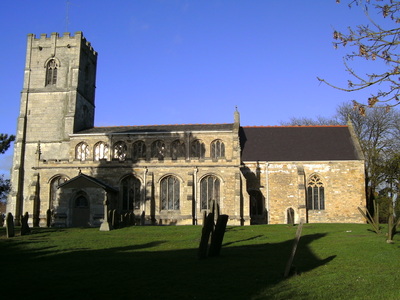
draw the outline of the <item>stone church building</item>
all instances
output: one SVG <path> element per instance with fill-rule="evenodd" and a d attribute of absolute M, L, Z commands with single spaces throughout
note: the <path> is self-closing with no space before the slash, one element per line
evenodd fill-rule
<path fill-rule="evenodd" d="M 30 225 L 45 226 L 50 217 L 51 226 L 100 226 L 104 217 L 104 202 L 110 203 L 107 207 L 121 213 L 132 212 L 148 224 L 202 224 L 203 213 L 216 204 L 221 213 L 229 215 L 228 225 L 297 223 L 301 220 L 311 223 L 328 222 L 362 223 L 363 219 L 358 210 L 365 203 L 364 178 L 364 159 L 351 124 L 344 126 L 315 126 L 249 127 L 241 126 L 239 112 L 233 112 L 233 122 L 228 124 L 205 124 L 94 127 L 97 54 L 80 31 L 72 35 L 44 34 L 39 37 L 28 35 L 25 72 L 11 174 L 12 188 L 7 205 L 7 212 L 11 212 L 16 220 L 28 211 Z"/>

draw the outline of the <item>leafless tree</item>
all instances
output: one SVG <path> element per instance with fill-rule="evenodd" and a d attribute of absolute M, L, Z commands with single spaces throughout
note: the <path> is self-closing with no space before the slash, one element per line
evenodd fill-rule
<path fill-rule="evenodd" d="M 400 31 L 400 1 L 390 0 L 350 0 L 349 7 L 355 6 L 362 7 L 368 19 L 368 24 L 364 25 L 359 25 L 355 28 L 349 27 L 347 34 L 334 30 L 333 35 L 335 48 L 348 46 L 354 50 L 347 54 L 343 59 L 346 71 L 350 74 L 347 87 L 341 87 L 329 82 L 324 79 L 319 78 L 317 79 L 334 88 L 348 92 L 354 92 L 366 89 L 372 89 L 373 91 L 368 99 L 364 99 L 360 101 L 353 100 L 354 107 L 363 115 L 367 107 L 383 106 L 387 110 L 394 106 L 400 104 L 399 94 L 400 82 L 400 56 L 398 51 Z M 367 74 L 361 74 L 352 68 L 351 63 L 358 60 L 362 60 L 373 61 L 376 68 Z M 335 0 L 338 4 L 340 0 Z M 372 14 L 372 12 L 377 12 L 377 14 Z M 377 18 L 377 21 L 372 18 Z"/>

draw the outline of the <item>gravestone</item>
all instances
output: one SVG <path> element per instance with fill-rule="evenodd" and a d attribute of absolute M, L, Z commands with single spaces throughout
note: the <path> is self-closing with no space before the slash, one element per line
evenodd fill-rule
<path fill-rule="evenodd" d="M 205 223 L 203 223 L 202 233 L 199 248 L 198 255 L 199 259 L 202 259 L 207 257 L 208 251 L 208 245 L 210 237 L 210 235 L 214 229 L 214 215 L 213 213 L 209 213 L 207 217 L 205 219 Z"/>
<path fill-rule="evenodd" d="M 228 215 L 219 215 L 216 224 L 215 229 L 212 234 L 210 246 L 209 251 L 209 255 L 210 257 L 215 256 L 219 256 L 222 245 L 224 235 L 226 228 L 226 227 L 228 220 Z"/>
<path fill-rule="evenodd" d="M 51 227 L 51 222 L 52 214 L 50 209 L 49 208 L 46 212 L 46 227 L 49 227 L 47 228 Z"/>
<path fill-rule="evenodd" d="M 6 232 L 7 238 L 10 238 L 15 236 L 14 220 L 13 215 L 9 212 L 6 217 Z"/>
<path fill-rule="evenodd" d="M 23 215 L 25 216 L 21 216 L 21 236 L 24 235 L 26 235 L 30 233 L 30 228 L 28 224 L 29 216 L 28 212 L 27 212 Z"/>

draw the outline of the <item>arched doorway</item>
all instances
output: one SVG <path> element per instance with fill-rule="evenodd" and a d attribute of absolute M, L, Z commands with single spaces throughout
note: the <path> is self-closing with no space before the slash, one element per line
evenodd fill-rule
<path fill-rule="evenodd" d="M 264 224 L 268 221 L 266 221 L 266 217 L 264 203 L 264 198 L 262 194 L 259 190 L 251 190 L 250 192 L 249 190 L 250 200 L 250 212 L 251 224 Z"/>
<path fill-rule="evenodd" d="M 90 226 L 90 211 L 89 202 L 88 198 L 84 195 L 83 194 L 79 194 L 73 201 L 72 214 L 72 226 L 75 227 L 86 227 Z"/>
<path fill-rule="evenodd" d="M 293 225 L 294 223 L 295 213 L 293 208 L 288 208 L 287 211 L 287 224 L 291 224 Z"/>

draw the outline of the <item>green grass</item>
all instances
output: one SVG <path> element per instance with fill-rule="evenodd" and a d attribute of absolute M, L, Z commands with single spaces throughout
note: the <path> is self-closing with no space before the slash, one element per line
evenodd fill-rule
<path fill-rule="evenodd" d="M 197 253 L 201 232 L 200 226 L 138 226 L 101 233 L 98 229 L 46 229 L 34 228 L 31 235 L 16 237 L 7 240 L 4 228 L 0 228 L 0 245 L 2 278 L 0 287 L 1 295 L 19 299 L 35 296 L 42 299 L 311 299 L 400 299 L 400 235 L 395 235 L 394 244 L 386 244 L 384 236 L 378 236 L 366 225 L 344 224 L 305 224 L 294 261 L 297 273 L 286 280 L 282 277 L 289 257 L 297 227 L 284 225 L 269 225 L 242 227 L 228 227 L 224 239 L 224 244 L 219 257 L 198 260 Z"/>

